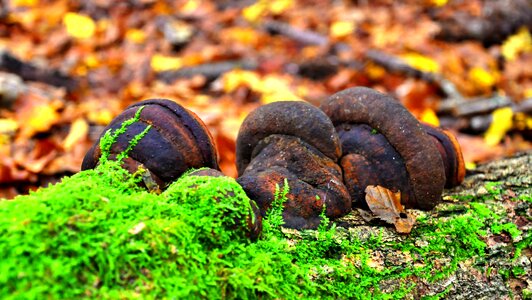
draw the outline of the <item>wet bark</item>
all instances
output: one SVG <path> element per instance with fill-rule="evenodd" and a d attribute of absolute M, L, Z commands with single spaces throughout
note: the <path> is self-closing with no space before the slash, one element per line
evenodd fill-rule
<path fill-rule="evenodd" d="M 408 278 L 417 283 L 408 298 L 416 299 L 426 296 L 432 296 L 443 292 L 443 299 L 529 299 L 532 288 L 531 267 L 532 251 L 528 248 L 523 249 L 520 255 L 514 258 L 516 241 L 504 234 L 495 234 L 489 231 L 483 238 L 487 245 L 483 256 L 470 259 L 461 263 L 455 271 L 444 279 L 430 282 L 422 278 Z M 501 213 L 501 222 L 512 222 L 522 231 L 521 240 L 530 236 L 532 208 L 530 200 L 532 193 L 532 150 L 512 157 L 480 165 L 468 174 L 460 186 L 444 192 L 443 202 L 430 212 L 423 212 L 415 210 L 408 211 L 415 215 L 430 216 L 432 222 L 447 220 L 464 213 L 464 210 L 450 208 L 462 203 L 466 208 L 469 202 L 481 199 L 493 202 L 504 209 Z M 405 238 L 388 225 L 382 224 L 368 224 L 357 210 L 349 215 L 336 221 L 337 225 L 346 229 L 349 235 L 361 237 L 381 234 L 387 245 L 403 242 Z M 412 258 L 407 255 L 397 255 L 397 251 L 393 247 L 376 250 L 373 256 L 382 258 L 380 263 L 384 266 L 390 265 L 406 267 L 410 267 Z M 392 290 L 405 283 L 403 279 L 395 279 L 381 283 L 383 291 Z M 517 265 L 525 271 L 524 275 L 516 276 L 505 276 L 501 273 L 511 270 Z M 496 195 L 489 187 L 495 184 L 500 193 Z M 449 260 L 454 254 L 449 251 Z M 441 263 L 445 263 L 445 257 Z"/>

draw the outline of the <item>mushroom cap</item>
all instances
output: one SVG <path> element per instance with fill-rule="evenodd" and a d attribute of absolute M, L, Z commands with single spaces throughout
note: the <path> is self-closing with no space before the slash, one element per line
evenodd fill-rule
<path fill-rule="evenodd" d="M 436 146 L 422 126 L 409 111 L 392 97 L 364 87 L 356 87 L 341 91 L 331 96 L 321 104 L 321 108 L 330 118 L 335 126 L 341 124 L 349 123 L 354 124 L 367 124 L 382 133 L 404 160 L 409 179 L 414 196 L 410 203 L 402 203 L 408 207 L 413 207 L 430 210 L 440 201 L 445 182 L 445 173 L 442 159 Z"/>
<path fill-rule="evenodd" d="M 143 107 L 138 121 L 130 125 L 125 132 L 118 137 L 111 147 L 110 154 L 118 154 L 125 150 L 133 138 L 145 130 L 148 125 L 153 126 L 128 154 L 129 158 L 143 165 L 152 173 L 166 183 L 172 182 L 190 168 L 196 168 L 207 167 L 215 169 L 219 169 L 216 149 L 212 138 L 205 125 L 193 112 L 170 100 L 164 99 L 149 99 L 130 105 L 105 128 L 100 138 L 86 154 L 82 163 L 81 170 L 94 168 L 98 163 L 101 155 L 100 142 L 101 137 L 110 129 L 115 130 L 121 127 L 123 122 L 134 117 L 138 109 Z"/>
<path fill-rule="evenodd" d="M 446 188 L 451 188 L 460 184 L 463 180 L 465 176 L 465 165 L 460 146 L 455 136 L 451 132 L 428 124 L 422 123 L 423 126 L 428 134 L 436 141 L 438 149 L 440 152 L 444 164 L 446 176 Z"/>
<path fill-rule="evenodd" d="M 242 175 L 247 166 L 256 154 L 254 150 L 259 142 L 270 135 L 276 134 L 280 134 L 298 137 L 324 154 L 335 162 L 341 157 L 341 145 L 338 136 L 330 119 L 318 108 L 308 103 L 301 101 L 280 101 L 267 104 L 257 108 L 248 115 L 244 121 L 239 131 L 236 143 L 236 158 L 238 174 Z"/>

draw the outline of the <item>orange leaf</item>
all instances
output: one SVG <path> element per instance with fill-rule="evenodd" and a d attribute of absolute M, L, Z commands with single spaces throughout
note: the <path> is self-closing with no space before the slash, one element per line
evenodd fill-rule
<path fill-rule="evenodd" d="M 400 233 L 410 233 L 415 221 L 404 209 L 400 202 L 401 191 L 394 193 L 388 189 L 381 186 L 370 186 L 372 185 L 366 187 L 365 191 L 366 195 L 365 199 L 370 209 L 376 216 L 390 224 L 394 224 L 396 230 Z"/>
<path fill-rule="evenodd" d="M 39 132 L 45 132 L 49 130 L 52 126 L 58 123 L 60 119 L 60 115 L 57 111 L 57 106 L 53 103 L 49 103 L 47 104 L 39 104 L 32 107 L 28 114 L 24 114 L 21 120 L 19 120 L 19 124 L 23 124 L 21 130 L 22 128 L 22 135 L 27 137 Z"/>

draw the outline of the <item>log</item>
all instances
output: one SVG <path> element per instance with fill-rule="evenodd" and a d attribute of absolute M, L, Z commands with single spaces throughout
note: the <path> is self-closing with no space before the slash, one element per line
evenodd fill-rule
<path fill-rule="evenodd" d="M 444 192 L 443 201 L 433 211 L 425 212 L 414 210 L 408 211 L 422 221 L 416 225 L 410 237 L 399 234 L 389 225 L 382 223 L 368 224 L 356 210 L 348 216 L 336 221 L 339 238 L 350 238 L 369 239 L 376 236 L 380 237 L 382 243 L 371 255 L 373 266 L 378 269 L 394 267 L 403 268 L 414 268 L 432 263 L 432 268 L 449 267 L 448 272 L 434 279 L 428 279 L 422 274 L 412 276 L 408 278 L 393 278 L 379 283 L 382 291 L 392 291 L 401 286 L 414 282 L 414 286 L 406 298 L 413 299 L 429 296 L 441 297 L 446 299 L 530 299 L 532 288 L 531 250 L 532 238 L 531 234 L 532 198 L 532 150 L 512 157 L 481 165 L 469 173 L 465 180 L 460 186 Z M 431 234 L 423 231 L 435 227 L 436 231 L 445 231 L 445 225 L 462 219 L 472 221 L 484 218 L 474 214 L 476 210 L 494 214 L 487 219 L 484 233 L 478 232 L 479 239 L 486 245 L 481 251 L 461 261 L 457 257 L 462 254 L 458 250 L 467 248 L 467 240 L 476 234 L 468 235 L 451 230 L 440 256 L 436 255 L 432 262 L 416 255 L 436 242 L 430 240 Z M 504 226 L 515 228 L 521 233 L 499 230 L 499 224 L 514 224 Z M 415 246 L 406 251 L 400 248 L 406 245 L 414 239 Z"/>

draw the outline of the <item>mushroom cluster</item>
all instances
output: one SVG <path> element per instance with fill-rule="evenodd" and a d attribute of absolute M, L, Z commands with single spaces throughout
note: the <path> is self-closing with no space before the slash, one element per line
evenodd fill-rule
<path fill-rule="evenodd" d="M 419 122 L 394 98 L 368 88 L 356 87 L 336 93 L 323 102 L 320 108 L 301 101 L 280 101 L 261 106 L 249 114 L 242 124 L 237 137 L 236 150 L 238 176 L 237 180 L 251 200 L 254 213 L 259 220 L 270 208 L 280 185 L 288 182 L 289 190 L 284 204 L 283 217 L 286 227 L 299 229 L 316 228 L 320 223 L 322 213 L 332 219 L 344 216 L 354 207 L 367 207 L 364 190 L 370 185 L 378 185 L 401 194 L 401 202 L 405 207 L 430 210 L 439 202 L 443 189 L 460 184 L 466 174 L 460 147 L 453 135 L 439 128 Z M 170 100 L 154 99 L 140 102 L 130 106 L 112 121 L 106 129 L 117 130 L 142 107 L 138 121 L 131 124 L 110 148 L 109 159 L 114 159 L 129 147 L 132 140 L 142 132 L 147 133 L 130 151 L 122 163 L 127 170 L 135 173 L 140 166 L 146 168 L 161 190 L 191 168 L 208 168 L 196 172 L 195 176 L 223 176 L 218 167 L 216 150 L 212 138 L 203 122 L 192 112 Z M 88 152 L 83 160 L 82 169 L 95 168 L 102 154 L 99 141 Z M 249 225 L 254 237 L 258 235 L 260 222 Z"/>

